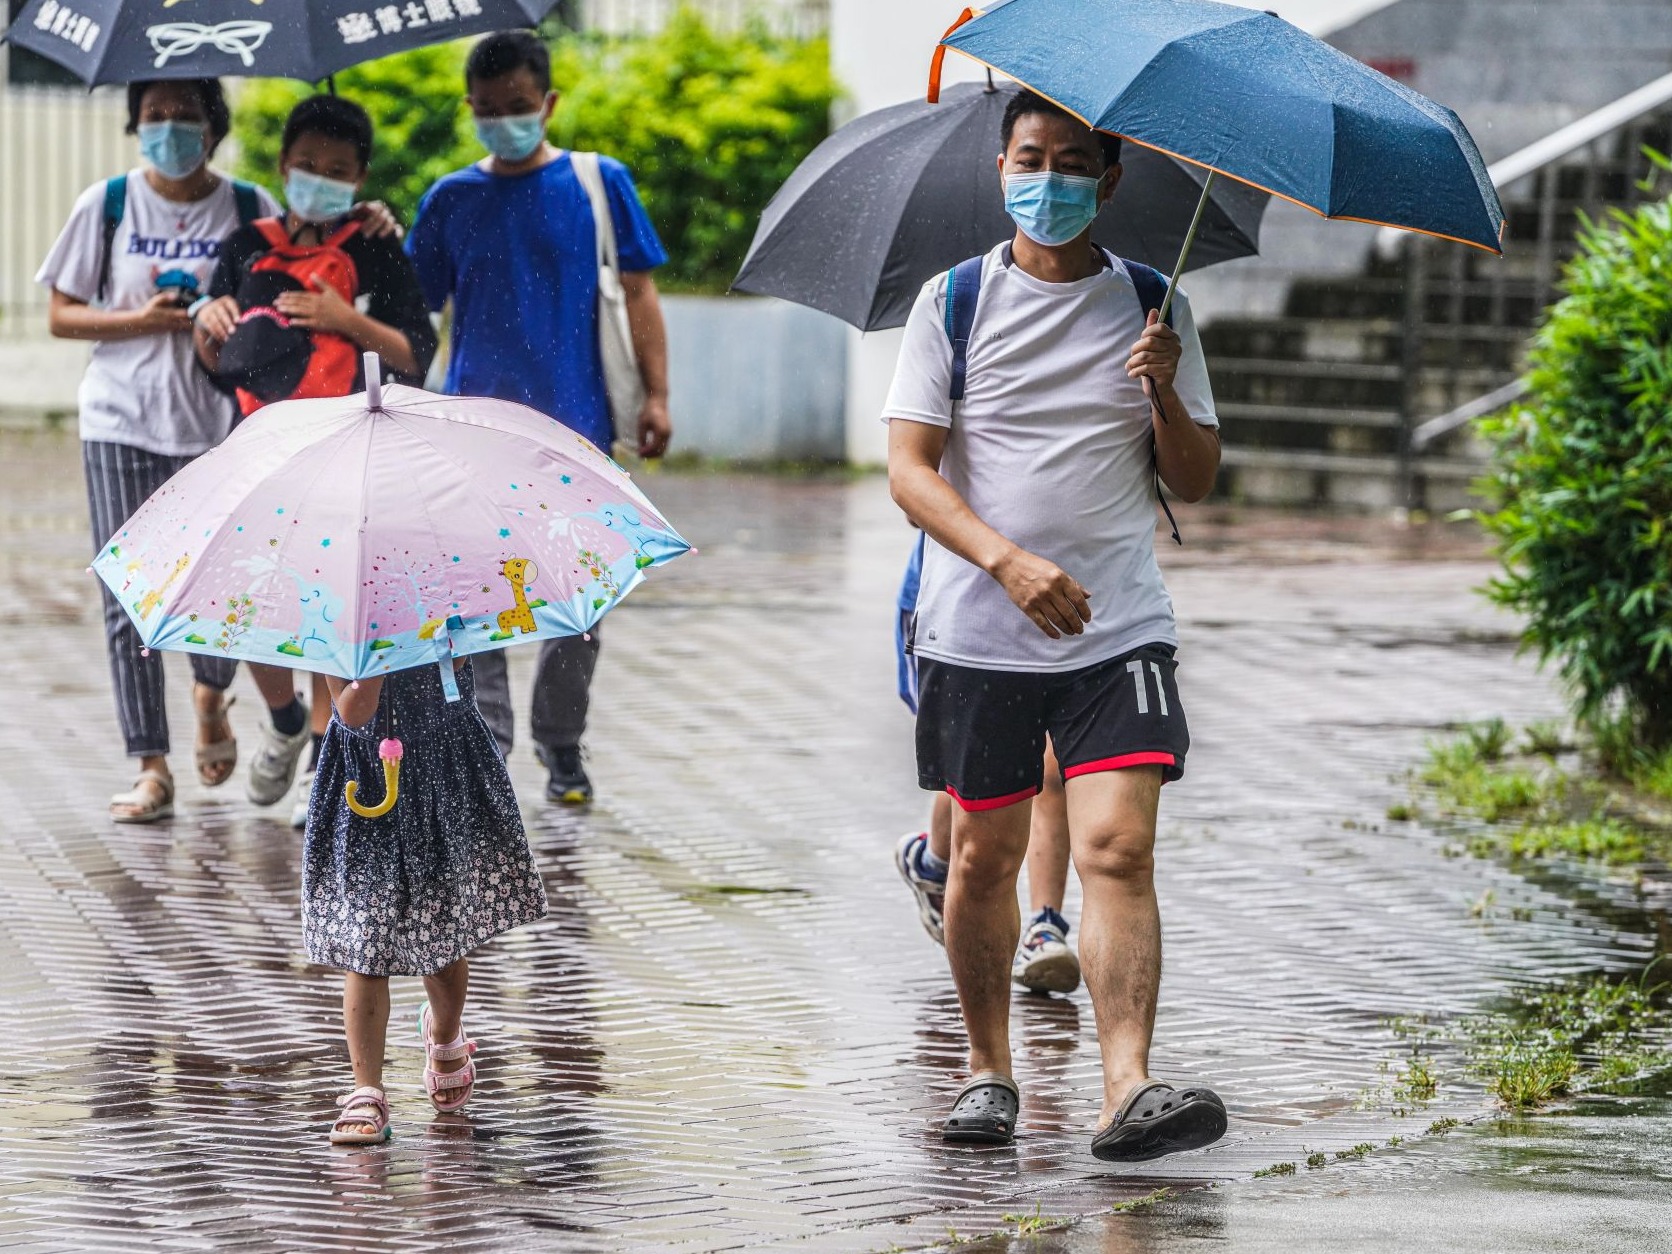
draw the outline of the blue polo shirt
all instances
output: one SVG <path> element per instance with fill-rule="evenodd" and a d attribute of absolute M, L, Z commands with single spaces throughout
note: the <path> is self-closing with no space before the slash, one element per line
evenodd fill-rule
<path fill-rule="evenodd" d="M 613 433 L 599 347 L 595 237 L 591 205 L 566 151 L 554 161 L 522 175 L 501 177 L 474 165 L 444 177 L 425 194 L 406 244 L 431 310 L 440 311 L 450 298 L 454 307 L 446 390 L 452 394 L 485 396 L 524 403 L 568 425 L 607 452 Z M 621 267 L 626 272 L 650 270 L 667 262 L 666 253 L 640 201 L 629 171 L 621 162 L 603 156 L 600 165 L 614 224 Z"/>

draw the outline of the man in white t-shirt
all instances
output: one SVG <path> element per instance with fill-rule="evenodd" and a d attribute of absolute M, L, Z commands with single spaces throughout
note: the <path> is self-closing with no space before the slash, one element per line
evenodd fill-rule
<path fill-rule="evenodd" d="M 957 382 L 945 274 L 926 285 L 912 312 L 884 417 L 889 423 L 892 496 L 928 537 L 911 645 L 919 664 L 918 764 L 921 787 L 949 793 L 957 804 L 944 915 L 945 944 L 970 1040 L 971 1077 L 943 1129 L 947 1141 L 1002 1145 L 1012 1139 L 1019 1107 L 1008 1038 L 1009 972 L 1020 924 L 1015 890 L 1048 735 L 1065 779 L 1072 852 L 1083 888 L 1080 956 L 1096 1015 L 1104 1075 L 1103 1109 L 1091 1150 L 1100 1159 L 1131 1162 L 1209 1144 L 1225 1133 L 1223 1103 L 1204 1087 L 1178 1089 L 1150 1077 L 1148 1059 L 1160 972 L 1160 922 L 1151 872 L 1160 787 L 1181 776 L 1189 739 L 1175 677 L 1175 617 L 1155 559 L 1156 476 L 1186 502 L 1205 498 L 1215 480 L 1221 453 L 1209 379 L 1187 300 L 1176 294 L 1168 326 L 1146 303 L 1133 270 L 1090 243 L 1091 222 L 1120 179 L 1119 139 L 1092 129 L 1044 98 L 1023 91 L 1005 112 L 1000 170 L 1017 235 L 984 258 L 962 375 Z"/>

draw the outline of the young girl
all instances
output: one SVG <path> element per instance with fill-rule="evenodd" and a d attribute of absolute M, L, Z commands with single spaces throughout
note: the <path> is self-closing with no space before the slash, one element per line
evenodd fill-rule
<path fill-rule="evenodd" d="M 335 713 L 322 747 L 306 828 L 303 885 L 304 939 L 311 961 L 345 971 L 344 1021 L 355 1084 L 330 1132 L 331 1143 L 354 1145 L 383 1142 L 392 1136 L 382 1074 L 389 1009 L 389 975 L 422 975 L 428 999 L 419 1014 L 419 1030 L 426 1050 L 425 1089 L 438 1112 L 457 1111 L 469 1100 L 475 1077 L 475 1042 L 466 1039 L 461 1020 L 468 982 L 467 954 L 494 936 L 544 917 L 546 901 L 503 760 L 476 704 L 471 668 L 456 661 L 461 699 L 446 701 L 437 667 L 424 666 L 353 684 L 331 677 L 329 683 Z M 349 807 L 344 788 L 357 780 L 356 801 L 365 808 L 384 799 L 380 741 L 397 738 L 402 744 L 396 805 L 380 818 L 363 818 Z"/>

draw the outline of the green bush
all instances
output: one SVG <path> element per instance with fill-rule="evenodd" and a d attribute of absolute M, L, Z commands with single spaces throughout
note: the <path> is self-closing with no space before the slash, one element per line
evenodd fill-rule
<path fill-rule="evenodd" d="M 837 93 L 825 40 L 800 41 L 775 36 L 759 25 L 734 33 L 717 32 L 687 9 L 656 35 L 617 37 L 565 34 L 553 41 L 553 82 L 563 94 L 551 127 L 553 141 L 567 148 L 597 150 L 628 165 L 671 259 L 658 281 L 672 290 L 724 292 L 746 252 L 761 211 L 792 170 L 828 133 L 828 113 Z M 422 193 L 440 176 L 482 158 L 463 98 L 463 66 L 469 43 L 460 42 L 385 58 L 337 75 L 338 91 L 366 106 L 377 128 L 377 144 L 365 194 L 386 200 L 410 224 Z M 311 88 L 268 79 L 244 86 L 235 109 L 240 174 L 277 189 L 278 146 L 286 114 Z"/>
<path fill-rule="evenodd" d="M 1546 661 L 1554 661 L 1574 693 L 1578 720 L 1592 731 L 1624 718 L 1637 745 L 1653 751 L 1672 746 L 1672 424 L 1672 208 L 1662 201 L 1582 228 L 1579 254 L 1564 274 L 1564 297 L 1550 312 L 1531 353 L 1528 400 L 1485 426 L 1495 457 L 1486 485 L 1493 507 L 1481 519 L 1498 540 L 1505 574 L 1490 585 L 1492 599 L 1525 615 L 1525 640 Z"/>
<path fill-rule="evenodd" d="M 644 38 L 569 37 L 554 47 L 554 80 L 565 89 L 552 126 L 555 141 L 568 148 L 595 149 L 623 160 L 633 172 L 649 212 L 671 255 L 661 283 L 675 289 L 724 291 L 742 261 L 762 209 L 796 166 L 828 133 L 828 114 L 836 95 L 826 40 L 799 41 L 776 38 L 758 26 L 739 34 L 717 33 L 692 11 L 684 9 L 656 36 Z"/>

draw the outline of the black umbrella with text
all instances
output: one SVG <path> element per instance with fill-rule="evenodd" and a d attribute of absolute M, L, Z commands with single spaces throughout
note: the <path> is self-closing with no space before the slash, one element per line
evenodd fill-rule
<path fill-rule="evenodd" d="M 4 38 L 67 68 L 91 86 L 149 80 L 235 76 L 293 78 L 315 83 L 364 61 L 460 37 L 537 24 L 556 4 L 555 0 L 27 0 Z"/>

